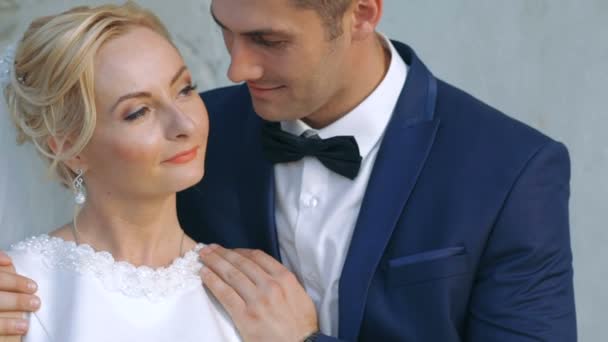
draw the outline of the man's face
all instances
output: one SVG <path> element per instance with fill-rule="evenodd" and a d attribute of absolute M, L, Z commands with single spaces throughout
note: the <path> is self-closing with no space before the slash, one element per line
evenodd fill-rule
<path fill-rule="evenodd" d="M 314 117 L 322 115 L 333 106 L 332 102 L 339 101 L 341 91 L 346 85 L 348 78 L 344 72 L 349 70 L 347 60 L 350 43 L 348 32 L 337 38 L 329 40 L 326 27 L 318 13 L 313 10 L 296 8 L 287 0 L 213 0 L 211 7 L 212 14 L 222 29 L 226 46 L 231 57 L 231 64 L 228 71 L 228 77 L 235 83 L 246 82 L 250 91 L 254 108 L 259 116 L 267 120 L 278 121 L 301 119 L 305 118 L 314 121 Z"/>

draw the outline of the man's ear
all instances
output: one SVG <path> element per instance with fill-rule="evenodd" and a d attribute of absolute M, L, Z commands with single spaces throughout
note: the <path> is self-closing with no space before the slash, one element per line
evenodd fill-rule
<path fill-rule="evenodd" d="M 349 11 L 352 17 L 351 28 L 352 36 L 353 40 L 364 40 L 374 35 L 383 13 L 383 0 L 356 0 Z"/>

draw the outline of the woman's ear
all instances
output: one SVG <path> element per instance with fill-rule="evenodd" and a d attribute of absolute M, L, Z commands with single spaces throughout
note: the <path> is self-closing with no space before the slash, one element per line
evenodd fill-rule
<path fill-rule="evenodd" d="M 82 170 L 85 174 L 88 168 L 88 165 L 86 164 L 81 156 L 78 155 L 68 160 L 64 161 L 65 165 L 66 165 L 75 173 L 77 173 L 77 170 Z"/>
<path fill-rule="evenodd" d="M 48 137 L 47 143 L 52 152 L 56 155 L 60 155 L 62 152 L 70 149 L 72 145 L 69 139 L 60 140 L 55 137 Z M 88 167 L 86 162 L 82 155 L 78 154 L 62 162 L 71 169 L 75 173 L 79 169 L 86 171 Z"/>
<path fill-rule="evenodd" d="M 47 139 L 47 143 L 51 151 L 56 155 L 60 154 L 60 153 L 63 149 L 63 143 L 58 141 L 59 140 L 55 137 L 51 136 Z"/>

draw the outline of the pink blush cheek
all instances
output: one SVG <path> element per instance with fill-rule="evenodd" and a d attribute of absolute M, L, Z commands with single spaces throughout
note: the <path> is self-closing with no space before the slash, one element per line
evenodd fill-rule
<path fill-rule="evenodd" d="M 149 138 L 143 139 L 134 138 L 132 139 L 116 139 L 108 141 L 104 149 L 105 159 L 109 165 L 114 164 L 114 169 L 121 169 L 126 172 L 129 170 L 136 170 L 140 174 L 149 172 L 145 171 L 154 168 L 159 162 L 160 148 L 155 140 Z"/>
<path fill-rule="evenodd" d="M 156 164 L 159 153 L 159 148 L 154 144 L 139 141 L 139 143 L 127 144 L 116 144 L 108 149 L 113 156 L 120 161 L 129 164 L 142 165 L 147 165 Z"/>

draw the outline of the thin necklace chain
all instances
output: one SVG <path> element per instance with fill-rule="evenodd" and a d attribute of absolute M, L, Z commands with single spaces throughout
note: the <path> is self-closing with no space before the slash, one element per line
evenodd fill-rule
<path fill-rule="evenodd" d="M 80 245 L 79 235 L 81 235 L 77 228 L 76 224 L 76 220 L 75 219 L 72 223 L 72 232 L 76 245 Z M 183 248 L 185 237 L 185 233 L 182 229 L 182 233 L 179 246 L 179 252 L 178 257 L 184 256 L 183 255 Z"/>

